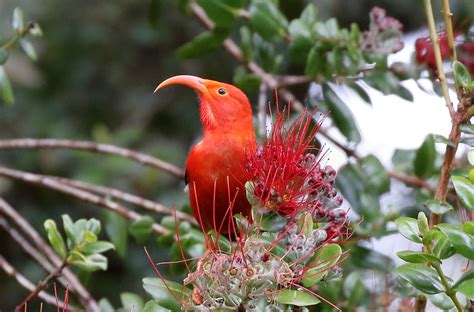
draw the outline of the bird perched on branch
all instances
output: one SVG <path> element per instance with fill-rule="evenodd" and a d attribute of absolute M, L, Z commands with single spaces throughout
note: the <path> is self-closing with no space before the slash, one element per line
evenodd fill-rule
<path fill-rule="evenodd" d="M 245 184 L 248 178 L 245 168 L 246 153 L 257 146 L 252 119 L 252 110 L 247 96 L 239 89 L 232 85 L 188 75 L 178 75 L 170 78 L 160 83 L 154 92 L 171 85 L 183 85 L 191 88 L 197 92 L 200 100 L 200 118 L 204 132 L 202 140 L 192 147 L 186 163 L 186 181 L 189 186 L 190 205 L 194 216 L 205 232 L 212 229 L 221 233 L 231 233 L 235 230 L 231 221 L 233 215 L 241 213 L 245 216 L 249 216 L 251 207 L 246 197 Z"/>

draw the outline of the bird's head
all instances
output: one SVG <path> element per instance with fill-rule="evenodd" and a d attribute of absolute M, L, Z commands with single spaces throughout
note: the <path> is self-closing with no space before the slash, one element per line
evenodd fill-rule
<path fill-rule="evenodd" d="M 203 79 L 199 77 L 188 75 L 179 75 L 167 79 L 158 85 L 155 92 L 167 86 L 174 85 L 183 85 L 191 88 L 197 92 L 200 100 L 200 118 L 205 131 L 228 129 L 238 129 L 242 131 L 249 130 L 253 131 L 252 122 L 252 110 L 247 96 L 239 89 L 232 85 L 216 81 Z"/>

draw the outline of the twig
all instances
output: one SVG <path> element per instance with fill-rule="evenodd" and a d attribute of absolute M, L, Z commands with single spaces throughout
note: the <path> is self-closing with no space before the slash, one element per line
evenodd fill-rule
<path fill-rule="evenodd" d="M 50 272 L 54 270 L 53 265 L 32 245 L 14 228 L 10 225 L 8 221 L 0 214 L 0 227 L 2 227 L 21 247 L 43 267 L 46 271 Z M 66 287 L 67 283 L 61 283 Z"/>
<path fill-rule="evenodd" d="M 424 0 L 424 4 L 425 12 L 430 32 L 430 36 L 434 51 L 437 70 L 443 96 L 445 100 L 446 105 L 452 118 L 454 118 L 455 111 L 449 95 L 449 91 L 447 83 L 443 66 L 443 62 L 442 58 L 439 44 L 440 40 L 437 33 L 431 4 L 431 0 Z"/>
<path fill-rule="evenodd" d="M 46 187 L 72 196 L 84 201 L 101 206 L 117 213 L 130 220 L 136 221 L 141 219 L 142 215 L 130 210 L 125 207 L 118 204 L 111 200 L 100 197 L 90 192 L 85 191 L 78 188 L 66 185 L 54 179 L 30 173 L 7 168 L 0 166 L 0 176 L 16 179 L 26 182 Z M 154 222 L 151 229 L 156 233 L 165 235 L 170 234 L 170 230 Z"/>
<path fill-rule="evenodd" d="M 259 126 L 258 128 L 260 137 L 265 137 L 266 131 L 266 99 L 267 87 L 264 83 L 260 84 L 258 102 L 258 114 Z"/>
<path fill-rule="evenodd" d="M 25 149 L 74 149 L 120 156 L 126 158 L 136 161 L 141 164 L 160 169 L 173 175 L 180 178 L 184 178 L 184 173 L 182 169 L 172 164 L 151 156 L 117 146 L 86 141 L 79 141 L 59 139 L 35 139 L 28 138 L 24 139 L 0 140 L 0 150 Z"/>
<path fill-rule="evenodd" d="M 447 34 L 448 44 L 450 55 L 452 61 L 456 61 L 457 59 L 457 55 L 455 47 L 454 39 L 454 35 L 452 21 L 452 17 L 453 15 L 450 9 L 449 2 L 449 0 L 442 0 L 443 10 L 442 8 L 443 17 L 444 15 L 445 26 Z"/>
<path fill-rule="evenodd" d="M 50 273 L 47 277 L 42 280 L 33 288 L 28 296 L 16 307 L 15 312 L 21 312 L 22 310 L 27 304 L 29 302 L 37 296 L 39 292 L 40 292 L 45 289 L 51 280 L 56 277 L 60 276 L 60 275 L 63 270 L 67 265 L 67 261 L 65 259 L 62 264 Z"/>
<path fill-rule="evenodd" d="M 6 274 L 14 278 L 21 286 L 30 291 L 32 291 L 35 289 L 35 285 L 31 282 L 24 276 L 15 269 L 4 257 L 0 255 L 0 266 Z M 40 291 L 37 296 L 49 304 L 56 306 L 56 298 L 49 294 L 44 291 Z M 65 303 L 58 299 L 58 306 L 63 309 L 65 307 Z M 77 311 L 80 310 L 76 307 L 69 305 L 69 311 Z"/>
<path fill-rule="evenodd" d="M 12 207 L 2 198 L 0 196 L 0 213 L 7 217 L 18 226 L 18 227 L 36 246 L 49 260 L 56 267 L 60 265 L 62 261 L 53 250 L 42 238 L 34 228 Z M 63 275 L 68 282 L 69 287 L 77 296 L 80 303 L 85 307 L 87 311 L 96 312 L 100 311 L 98 304 L 81 283 L 74 273 L 70 270 L 66 268 L 63 272 Z"/>
<path fill-rule="evenodd" d="M 174 216 L 174 210 L 161 204 L 155 202 L 141 197 L 112 188 L 93 184 L 71 179 L 57 177 L 53 176 L 41 175 L 43 177 L 54 179 L 66 185 L 78 188 L 82 190 L 106 196 L 139 206 L 156 213 Z M 197 225 L 195 218 L 181 211 L 176 210 L 176 216 L 177 218 L 191 223 Z"/>

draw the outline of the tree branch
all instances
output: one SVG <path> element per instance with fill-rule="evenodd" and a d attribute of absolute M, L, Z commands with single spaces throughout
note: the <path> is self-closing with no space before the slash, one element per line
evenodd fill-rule
<path fill-rule="evenodd" d="M 33 288 L 28 296 L 15 308 L 15 312 L 20 312 L 27 306 L 28 302 L 29 302 L 36 297 L 39 293 L 40 292 L 44 290 L 52 279 L 61 275 L 62 270 L 67 266 L 67 262 L 65 259 L 62 264 L 50 273 L 46 278 L 42 280 Z"/>
<path fill-rule="evenodd" d="M 128 219 L 134 221 L 140 220 L 143 216 L 124 207 L 118 204 L 113 201 L 97 196 L 92 193 L 82 190 L 78 188 L 65 185 L 55 179 L 34 174 L 20 171 L 0 166 L 0 176 L 2 176 L 19 180 L 29 183 L 45 187 L 70 195 L 79 199 L 108 209 L 115 212 Z M 154 222 L 151 229 L 156 233 L 165 235 L 170 234 L 170 231 L 166 228 Z"/>
<path fill-rule="evenodd" d="M 7 217 L 18 226 L 18 227 L 36 246 L 49 260 L 56 267 L 61 265 L 62 261 L 53 250 L 42 238 L 34 228 L 12 207 L 2 198 L 0 196 L 0 213 Z M 72 271 L 66 268 L 63 272 L 63 275 L 66 279 L 69 287 L 77 296 L 80 303 L 85 307 L 87 311 L 96 312 L 100 311 L 98 304 L 81 283 Z"/>
<path fill-rule="evenodd" d="M 28 138 L 24 139 L 0 140 L 0 150 L 29 149 L 71 149 L 82 150 L 97 153 L 101 153 L 119 156 L 133 160 L 143 165 L 160 169 L 177 177 L 182 178 L 184 177 L 184 173 L 182 169 L 172 164 L 151 156 L 117 146 L 86 141 L 79 141 L 59 139 L 35 139 Z"/>
<path fill-rule="evenodd" d="M 54 179 L 66 185 L 71 186 L 86 191 L 105 196 L 108 196 L 143 208 L 156 213 L 174 216 L 174 210 L 161 204 L 155 202 L 117 189 L 93 184 L 81 181 L 70 179 L 46 175 L 37 175 L 46 178 Z M 198 225 L 194 217 L 176 209 L 176 217 L 181 220 L 187 221 L 194 225 Z"/>
<path fill-rule="evenodd" d="M 428 25 L 430 32 L 430 38 L 433 46 L 438 76 L 440 83 L 443 96 L 445 100 L 446 105 L 453 120 L 455 111 L 449 95 L 449 91 L 444 70 L 442 57 L 440 48 L 439 44 L 440 40 L 436 31 L 436 27 L 433 14 L 431 3 L 432 0 L 424 0 L 425 15 L 427 19 Z"/>
<path fill-rule="evenodd" d="M 454 39 L 454 35 L 452 21 L 452 17 L 453 15 L 450 9 L 449 2 L 449 0 L 442 0 L 442 4 L 443 8 L 442 10 L 444 18 L 447 36 L 448 40 L 448 44 L 450 55 L 452 61 L 456 61 L 457 59 L 457 55 L 455 47 Z"/>
<path fill-rule="evenodd" d="M 31 282 L 24 276 L 20 273 L 0 254 L 0 268 L 8 275 L 14 278 L 21 286 L 30 291 L 32 291 L 35 289 L 35 285 Z M 48 304 L 56 306 L 56 298 L 49 294 L 44 291 L 40 291 L 38 294 L 38 297 Z M 65 303 L 58 299 L 58 304 L 59 308 L 64 309 L 65 307 Z M 79 308 L 69 305 L 68 304 L 69 311 L 79 311 Z"/>

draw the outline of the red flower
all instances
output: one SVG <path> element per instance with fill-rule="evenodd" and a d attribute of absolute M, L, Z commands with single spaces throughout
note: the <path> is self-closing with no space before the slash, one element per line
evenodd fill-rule
<path fill-rule="evenodd" d="M 337 196 L 337 192 L 332 186 L 336 176 L 335 170 L 329 166 L 322 166 L 320 152 L 312 142 L 321 124 L 314 122 L 314 118 L 308 113 L 304 113 L 292 123 L 289 127 L 285 127 L 285 113 L 278 112 L 270 135 L 257 150 L 257 153 L 252 153 L 247 156 L 246 168 L 254 184 L 254 195 L 265 208 L 273 210 L 284 216 L 293 216 L 302 211 L 313 211 L 325 217 L 330 216 L 326 209 L 340 206 L 343 197 Z"/>

